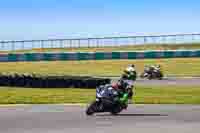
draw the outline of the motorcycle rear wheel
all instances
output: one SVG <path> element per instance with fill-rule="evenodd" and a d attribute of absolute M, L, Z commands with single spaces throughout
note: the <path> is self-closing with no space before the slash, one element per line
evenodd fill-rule
<path fill-rule="evenodd" d="M 117 115 L 122 111 L 122 107 L 120 106 L 115 107 L 117 108 L 113 108 L 113 110 L 111 112 L 112 115 Z"/>
<path fill-rule="evenodd" d="M 163 79 L 163 75 L 164 74 L 160 73 L 159 78 L 159 80 L 162 80 Z"/>

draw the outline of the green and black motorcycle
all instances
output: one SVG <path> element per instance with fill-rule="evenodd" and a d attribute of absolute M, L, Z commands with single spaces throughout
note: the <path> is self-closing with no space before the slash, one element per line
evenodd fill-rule
<path fill-rule="evenodd" d="M 108 84 L 106 85 L 97 87 L 96 90 L 96 100 L 94 101 L 87 107 L 86 112 L 87 115 L 93 115 L 94 113 L 98 113 L 109 112 L 114 115 L 116 115 L 122 111 L 122 110 L 127 109 L 128 105 L 129 92 L 131 92 L 128 90 L 121 92 L 118 91 L 111 86 L 113 85 Z"/>

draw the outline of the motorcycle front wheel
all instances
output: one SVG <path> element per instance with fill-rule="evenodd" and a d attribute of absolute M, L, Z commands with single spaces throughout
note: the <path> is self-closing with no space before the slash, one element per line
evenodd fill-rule
<path fill-rule="evenodd" d="M 89 105 L 86 110 L 86 115 L 93 115 L 95 113 L 96 107 L 96 101 L 95 101 Z"/>

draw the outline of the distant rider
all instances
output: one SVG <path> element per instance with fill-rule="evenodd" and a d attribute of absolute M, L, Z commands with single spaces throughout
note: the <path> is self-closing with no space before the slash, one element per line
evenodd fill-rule
<path fill-rule="evenodd" d="M 156 72 L 156 73 L 160 71 L 161 67 L 160 65 L 152 65 L 150 69 L 151 69 L 152 72 Z"/>
<path fill-rule="evenodd" d="M 161 70 L 161 66 L 160 65 L 156 65 L 155 67 L 155 71 L 157 71 L 157 72 Z"/>
<path fill-rule="evenodd" d="M 133 64 L 132 64 L 128 66 L 124 71 L 122 75 L 122 79 L 126 80 L 135 81 L 137 77 L 137 73 L 135 69 L 135 65 Z"/>
<path fill-rule="evenodd" d="M 119 81 L 115 84 L 114 85 L 113 87 L 119 89 L 121 91 L 130 90 L 129 95 L 129 103 L 131 103 L 133 94 L 133 91 L 132 90 L 134 86 L 134 81 L 135 81 L 137 77 L 137 73 L 135 69 L 135 65 L 133 64 L 130 65 L 124 70 L 122 75 Z"/>

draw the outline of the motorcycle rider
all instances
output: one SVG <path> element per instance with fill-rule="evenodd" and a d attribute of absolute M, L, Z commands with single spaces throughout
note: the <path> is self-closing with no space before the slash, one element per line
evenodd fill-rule
<path fill-rule="evenodd" d="M 159 65 L 150 65 L 149 67 L 149 71 L 146 71 L 150 74 L 153 74 L 153 72 L 157 72 L 160 71 L 161 66 Z"/>
<path fill-rule="evenodd" d="M 123 72 L 121 77 L 119 81 L 115 84 L 112 86 L 118 90 L 123 92 L 124 91 L 129 90 L 129 103 L 133 102 L 132 101 L 133 92 L 132 90 L 134 86 L 134 81 L 135 81 L 137 77 L 137 73 L 135 69 L 135 65 L 133 64 L 132 64 L 127 67 L 126 68 Z"/>
<path fill-rule="evenodd" d="M 135 81 L 137 77 L 137 73 L 135 69 L 135 65 L 133 64 L 132 64 L 127 67 L 126 68 L 123 72 L 123 73 L 121 77 L 122 78 L 126 80 L 130 80 Z"/>
<path fill-rule="evenodd" d="M 148 74 L 152 74 L 153 67 L 151 66 L 145 65 L 144 68 L 144 76 L 147 76 Z"/>
<path fill-rule="evenodd" d="M 156 65 L 154 69 L 156 72 L 160 71 L 161 67 L 160 65 Z"/>

